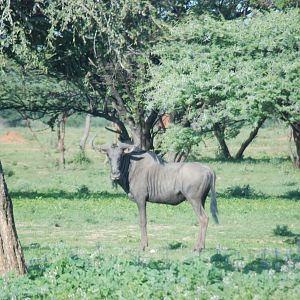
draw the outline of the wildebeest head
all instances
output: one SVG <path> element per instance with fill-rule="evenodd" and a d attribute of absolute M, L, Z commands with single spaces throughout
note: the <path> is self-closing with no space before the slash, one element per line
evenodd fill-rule
<path fill-rule="evenodd" d="M 121 164 L 121 160 L 123 156 L 123 155 L 131 153 L 134 149 L 134 145 L 127 144 L 123 143 L 107 143 L 109 144 L 102 145 L 99 147 L 94 146 L 94 144 L 92 144 L 93 148 L 98 151 L 105 153 L 108 157 L 111 168 L 111 179 L 114 181 L 120 179 L 121 174 L 120 170 Z"/>

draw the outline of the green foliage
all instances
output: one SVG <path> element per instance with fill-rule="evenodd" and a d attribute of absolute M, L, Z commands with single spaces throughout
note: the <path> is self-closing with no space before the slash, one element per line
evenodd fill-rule
<path fill-rule="evenodd" d="M 15 119 L 18 114 L 19 118 L 24 120 L 28 118 L 35 119 L 42 119 L 46 124 L 47 122 L 52 128 L 60 112 L 67 112 L 71 110 L 56 95 L 72 93 L 79 92 L 77 88 L 69 81 L 48 76 L 41 70 L 37 70 L 29 68 L 24 71 L 24 68 L 13 61 L 13 60 L 6 57 L 5 62 L 1 69 L 0 76 L 0 83 L 1 87 L 0 94 L 0 109 L 5 118 L 7 117 L 6 112 L 7 110 Z"/>
<path fill-rule="evenodd" d="M 157 140 L 158 148 L 162 153 L 166 153 L 169 151 L 179 152 L 190 153 L 191 149 L 193 145 L 197 145 L 202 140 L 201 136 L 191 128 L 185 127 L 185 128 L 177 125 L 173 125 L 167 129 L 165 133 L 161 134 Z"/>
<path fill-rule="evenodd" d="M 53 126 L 60 113 L 86 112 L 120 123 L 125 138 L 129 139 L 126 126 L 133 131 L 135 142 L 141 140 L 141 135 L 150 137 L 147 145 L 140 145 L 146 148 L 152 146 L 151 133 L 160 111 L 178 109 L 181 114 L 186 113 L 196 129 L 209 129 L 218 121 L 224 126 L 227 137 L 234 137 L 245 123 L 255 125 L 262 116 L 277 114 L 292 122 L 298 115 L 299 74 L 298 55 L 299 17 L 296 9 L 286 13 L 278 12 L 267 13 L 233 21 L 218 20 L 196 15 L 205 12 L 223 15 L 225 19 L 233 19 L 247 11 L 247 7 L 256 7 L 265 10 L 275 7 L 283 8 L 297 6 L 298 1 L 280 0 L 271 3 L 263 1 L 179 1 L 117 1 L 74 1 L 45 1 L 22 3 L 7 1 L 1 3 L 0 54 L 0 64 L 1 70 L 0 83 L 3 87 L 0 92 L 0 109 L 11 108 L 17 109 L 24 115 L 37 118 L 47 115 L 47 123 Z M 154 47 L 162 33 L 166 33 L 167 42 Z M 154 62 L 157 66 L 149 71 L 149 62 Z M 177 25 L 169 31 L 169 26 L 175 19 Z M 148 93 L 151 103 L 146 110 Z M 152 83 L 148 84 L 153 76 Z"/>
<path fill-rule="evenodd" d="M 83 184 L 79 187 L 78 188 L 76 192 L 80 195 L 78 196 L 86 196 L 90 194 L 90 190 L 89 190 L 88 186 L 87 186 Z"/>
<path fill-rule="evenodd" d="M 285 236 L 289 237 L 294 235 L 290 229 L 289 229 L 287 225 L 281 225 L 283 226 L 277 225 L 275 229 L 273 230 L 273 234 L 277 236 Z"/>
<path fill-rule="evenodd" d="M 67 126 L 69 127 L 82 128 L 85 122 L 86 114 L 75 114 L 71 116 L 70 116 L 67 121 Z M 109 123 L 108 121 L 102 118 L 97 118 L 95 117 L 91 119 L 91 126 L 94 127 L 104 127 L 108 125 Z"/>
<path fill-rule="evenodd" d="M 225 190 L 225 194 L 227 197 L 246 198 L 251 198 L 258 197 L 258 195 L 254 188 L 253 188 L 248 184 L 241 186 L 233 186 L 229 187 Z M 262 196 L 261 194 L 260 197 Z"/>
<path fill-rule="evenodd" d="M 5 176 L 10 177 L 14 176 L 15 174 L 14 170 L 10 167 L 9 166 L 5 166 L 3 171 Z"/>
<path fill-rule="evenodd" d="M 149 108 L 160 108 L 164 111 L 180 111 L 191 123 L 193 128 L 202 132 L 213 129 L 214 124 L 220 124 L 225 130 L 225 137 L 235 137 L 240 131 L 241 125 L 250 124 L 254 127 L 263 116 L 275 116 L 291 122 L 299 119 L 300 101 L 300 72 L 299 62 L 300 58 L 300 19 L 298 10 L 292 10 L 285 13 L 276 11 L 262 14 L 256 13 L 253 17 L 229 21 L 214 19 L 207 16 L 196 17 L 190 16 L 184 21 L 173 27 L 162 42 L 152 50 L 160 59 L 160 64 L 153 66 L 151 71 L 152 77 L 149 87 Z"/>
<path fill-rule="evenodd" d="M 146 79 L 146 73 L 149 57 L 144 53 L 158 37 L 160 29 L 160 21 L 156 18 L 160 11 L 149 1 L 136 2 L 132 0 L 103 2 L 90 0 L 84 2 L 75 0 L 71 1 L 32 2 L 18 7 L 18 3 L 8 2 L 5 6 L 5 13 L 1 24 L 5 33 L 1 39 L 2 44 L 0 56 L 5 76 L 8 71 L 4 69 L 14 60 L 21 66 L 25 78 L 33 70 L 39 70 L 36 79 L 43 79 L 37 87 L 31 83 L 30 88 L 18 95 L 14 95 L 14 90 L 20 90 L 20 79 L 15 85 L 5 81 L 5 88 L 0 98 L 4 98 L 8 106 L 15 106 L 23 111 L 42 112 L 50 117 L 49 123 L 53 124 L 60 113 L 89 112 L 94 115 L 116 122 L 121 126 L 125 140 L 129 138 L 124 122 L 133 130 L 138 126 L 144 128 L 140 121 L 149 119 L 152 114 L 143 109 L 145 100 L 144 91 L 140 86 Z M 148 131 L 153 128 L 156 118 L 152 117 Z M 19 99 L 25 99 L 24 103 Z M 11 100 L 12 95 L 15 99 Z"/>
<path fill-rule="evenodd" d="M 130 299 L 212 299 L 251 299 L 255 297 L 281 299 L 297 299 L 300 285 L 298 241 L 297 235 L 284 238 L 272 235 L 272 230 L 283 221 L 295 234 L 300 232 L 299 201 L 289 201 L 283 196 L 300 184 L 297 171 L 290 168 L 286 156 L 285 144 L 282 138 L 286 133 L 285 129 L 263 128 L 251 153 L 252 158 L 239 163 L 218 161 L 211 157 L 216 148 L 211 139 L 201 146 L 197 159 L 201 158 L 216 170 L 219 211 L 221 225 L 209 224 L 205 249 L 200 256 L 192 251 L 199 228 L 197 219 L 190 204 L 185 202 L 179 206 L 148 205 L 148 228 L 150 235 L 150 247 L 143 253 L 139 251 L 140 236 L 137 207 L 121 190 L 112 190 L 109 175 L 109 166 L 103 163 L 104 157 L 88 148 L 87 153 L 92 161 L 88 168 L 73 168 L 69 164 L 64 171 L 54 169 L 38 148 L 35 141 L 27 141 L 26 145 L 1 143 L 0 156 L 4 166 L 14 166 L 15 175 L 6 179 L 13 200 L 16 225 L 28 268 L 28 275 L 21 277 L 11 275 L 0 279 L 0 299 L 66 299 L 70 298 L 81 299 L 117 299 L 121 298 Z M 228 187 L 237 186 L 242 187 L 247 184 L 256 191 L 263 191 L 268 197 L 264 199 L 255 194 L 249 199 L 229 199 L 224 192 Z M 66 142 L 67 155 L 71 157 L 76 154 L 82 130 L 78 128 L 69 128 Z M 51 131 L 36 131 L 40 141 L 47 147 Z M 103 128 L 97 128 L 100 143 L 111 138 L 110 133 Z M 25 128 L 13 129 L 25 137 Z M 209 198 L 206 204 L 207 214 L 209 209 Z M 0 129 L 0 137 L 6 130 Z M 51 155 L 58 155 L 52 150 Z M 85 192 L 80 194 L 77 190 Z"/>
<path fill-rule="evenodd" d="M 86 166 L 90 164 L 91 164 L 91 159 L 88 157 L 87 156 L 85 152 L 80 150 L 81 151 L 77 152 L 71 160 L 70 163 L 73 164 L 81 166 Z"/>
<path fill-rule="evenodd" d="M 296 190 L 292 190 L 287 192 L 284 196 L 285 198 L 290 199 L 299 200 L 300 198 L 300 190 L 298 189 Z"/>
<path fill-rule="evenodd" d="M 122 190 L 112 190 L 109 175 L 109 166 L 103 163 L 104 157 L 88 148 L 87 153 L 92 161 L 88 168 L 74 168 L 68 164 L 63 171 L 55 169 L 38 149 L 35 141 L 27 141 L 26 147 L 15 144 L 1 144 L 0 155 L 4 165 L 14 166 L 15 175 L 6 179 L 13 201 L 16 224 L 29 271 L 25 277 L 10 276 L 0 279 L 0 299 L 24 298 L 66 299 L 70 298 L 81 299 L 120 299 L 198 299 L 252 299 L 256 296 L 265 299 L 298 298 L 300 284 L 298 242 L 297 236 L 283 238 L 272 234 L 272 230 L 283 221 L 295 234 L 300 232 L 299 201 L 288 201 L 283 195 L 300 184 L 297 171 L 290 168 L 285 154 L 284 129 L 263 128 L 251 153 L 254 157 L 243 162 L 218 161 L 206 158 L 214 152 L 213 140 L 201 145 L 199 158 L 213 167 L 217 174 L 218 201 L 221 225 L 209 224 L 205 249 L 200 255 L 192 251 L 199 228 L 197 219 L 190 204 L 186 202 L 177 207 L 148 204 L 149 247 L 144 253 L 139 250 L 140 237 L 137 207 Z M 224 192 L 230 186 L 243 186 L 247 184 L 257 191 L 263 191 L 267 198 L 254 195 L 248 199 L 229 199 Z M 69 128 L 66 142 L 67 155 L 71 157 L 76 154 L 82 130 L 78 128 Z M 44 146 L 49 142 L 50 131 L 36 132 Z M 110 138 L 110 134 L 103 128 L 97 128 L 100 143 Z M 25 128 L 13 129 L 25 137 Z M 205 210 L 209 213 L 209 198 Z M 4 130 L 0 128 L 0 136 L 4 134 Z M 293 181 L 295 185 L 285 185 Z M 58 155 L 52 150 L 51 155 Z"/>
<path fill-rule="evenodd" d="M 48 254 L 46 258 L 33 260 L 29 265 L 29 273 L 23 277 L 11 276 L 0 280 L 0 299 L 23 298 L 49 298 L 64 299 L 68 298 L 91 299 L 114 299 L 118 298 L 127 299 L 181 299 L 202 297 L 200 299 L 229 299 L 236 298 L 251 299 L 256 296 L 280 298 L 284 297 L 295 298 L 299 290 L 299 257 L 294 257 L 285 262 L 284 257 L 276 258 L 271 256 L 250 261 L 236 260 L 231 264 L 229 269 L 221 263 L 217 263 L 216 255 L 211 256 L 212 263 L 196 257 L 181 261 L 146 259 L 136 256 L 123 257 L 102 255 L 101 251 L 87 252 L 74 252 L 62 247 L 48 249 L 53 253 Z"/>
<path fill-rule="evenodd" d="M 0 120 L 2 119 L 4 123 L 5 126 L 11 127 L 22 126 L 23 124 L 23 118 L 16 112 L 12 110 L 2 110 L 4 111 L 0 111 Z"/>
<path fill-rule="evenodd" d="M 168 249 L 173 250 L 184 248 L 188 247 L 187 246 L 180 242 L 170 242 L 168 245 Z"/>

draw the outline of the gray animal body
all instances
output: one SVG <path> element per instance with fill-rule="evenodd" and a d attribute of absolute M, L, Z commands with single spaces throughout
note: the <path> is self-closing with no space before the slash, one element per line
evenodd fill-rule
<path fill-rule="evenodd" d="M 141 246 L 143 250 L 148 246 L 147 228 L 146 205 L 147 202 L 176 205 L 186 200 L 190 202 L 199 220 L 199 235 L 194 250 L 201 251 L 205 246 L 205 239 L 208 222 L 208 218 L 204 210 L 205 202 L 207 195 L 211 190 L 211 212 L 214 220 L 218 224 L 217 209 L 217 204 L 215 192 L 215 173 L 207 166 L 196 162 L 186 163 L 167 163 L 162 160 L 153 153 L 144 151 L 135 150 L 134 146 L 127 144 L 119 143 L 121 144 L 106 144 L 97 149 L 106 153 L 110 162 L 111 170 L 111 178 L 121 186 L 128 195 L 138 206 L 140 218 L 141 236 Z"/>

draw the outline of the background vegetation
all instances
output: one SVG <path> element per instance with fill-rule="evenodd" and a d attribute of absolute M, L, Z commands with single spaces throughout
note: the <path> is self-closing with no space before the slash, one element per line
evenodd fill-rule
<path fill-rule="evenodd" d="M 300 27 L 299 0 L 154 1 L 150 0 L 24 1 L 0 1 L 0 157 L 14 205 L 15 220 L 28 268 L 27 275 L 20 277 L 10 274 L 0 279 L 0 299 L 215 299 L 296 299 L 300 293 L 300 188 L 300 54 Z M 191 251 L 198 227 L 193 211 L 187 202 L 178 207 L 148 205 L 150 246 L 145 253 L 138 250 L 139 236 L 137 208 L 119 189 L 114 189 L 109 179 L 109 167 L 102 156 L 91 151 L 89 141 L 97 134 L 99 144 L 116 139 L 112 131 L 117 132 L 119 141 L 129 141 L 146 150 L 152 149 L 170 160 L 188 159 L 209 164 L 217 172 L 217 187 L 221 225 L 209 224 L 206 249 L 200 256 Z M 89 139 L 89 119 L 93 115 Z"/>
<path fill-rule="evenodd" d="M 79 144 L 82 129 L 67 128 L 66 151 L 66 170 L 60 170 L 55 162 L 59 155 L 53 143 L 56 139 L 55 133 L 45 131 L 38 133 L 39 140 L 49 150 L 51 157 L 43 151 L 27 128 L 1 128 L 0 137 L 6 136 L 7 131 L 18 133 L 18 143 L 1 143 L 0 153 L 14 205 L 15 220 L 28 268 L 28 274 L 20 278 L 10 276 L 0 280 L 0 299 L 22 298 L 91 299 L 107 298 L 174 299 L 194 298 L 199 299 L 253 299 L 253 297 L 279 299 L 287 295 L 292 299 L 298 298 L 300 278 L 300 259 L 299 236 L 300 232 L 299 195 L 300 178 L 297 169 L 291 169 L 287 154 L 287 129 L 280 124 L 273 124 L 261 130 L 257 138 L 249 148 L 244 161 L 240 162 L 221 161 L 214 157 L 219 148 L 213 137 L 193 148 L 192 155 L 212 166 L 217 174 L 217 186 L 221 225 L 209 224 L 206 249 L 200 256 L 192 251 L 198 228 L 196 217 L 191 207 L 186 202 L 177 207 L 153 204 L 148 206 L 150 247 L 144 252 L 139 251 L 138 209 L 120 189 L 113 189 L 109 177 L 109 166 L 104 163 L 104 157 L 87 148 L 88 162 L 78 160 Z M 97 133 L 101 143 L 113 137 L 103 128 L 93 128 L 92 136 Z M 243 131 L 230 146 L 238 147 L 239 139 L 243 139 Z"/>
<path fill-rule="evenodd" d="M 88 113 L 116 123 L 122 141 L 130 140 L 144 150 L 159 148 L 156 142 L 159 131 L 156 126 L 162 118 L 167 112 L 178 127 L 189 128 L 180 131 L 191 146 L 209 134 L 215 134 L 224 158 L 242 159 L 244 151 L 253 140 L 267 118 L 284 121 L 291 126 L 295 145 L 291 157 L 294 165 L 300 169 L 299 77 L 300 22 L 298 1 L 162 1 L 87 1 L 73 1 L 30 1 L 25 5 L 19 6 L 17 1 L 6 1 L 1 4 L 1 37 L 0 66 L 2 70 L 0 81 L 3 87 L 0 93 L 0 110 L 16 109 L 25 118 L 40 118 L 53 127 L 75 113 Z M 227 145 L 228 139 L 235 137 L 241 128 L 250 125 L 250 133 L 234 155 Z M 181 145 L 173 145 L 187 156 L 190 149 Z M 168 142 L 172 137 L 170 132 L 160 140 Z M 191 140 L 191 135 L 200 137 Z"/>

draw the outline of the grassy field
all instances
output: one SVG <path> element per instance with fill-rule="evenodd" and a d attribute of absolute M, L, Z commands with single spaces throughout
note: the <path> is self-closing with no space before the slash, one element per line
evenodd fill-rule
<path fill-rule="evenodd" d="M 67 128 L 67 164 L 65 170 L 59 170 L 56 163 L 58 156 L 55 146 L 55 133 L 44 131 L 38 133 L 38 142 L 25 128 L 0 129 L 0 158 L 4 166 L 8 186 L 13 200 L 15 220 L 28 268 L 28 275 L 18 278 L 12 275 L 0 280 L 0 299 L 225 299 L 298 299 L 300 292 L 300 172 L 293 169 L 288 158 L 287 130 L 277 125 L 276 129 L 265 127 L 247 151 L 244 162 L 231 162 L 219 161 L 214 158 L 217 148 L 213 140 L 206 141 L 194 150 L 195 158 L 212 166 L 217 174 L 217 184 L 220 225 L 209 224 L 205 251 L 199 255 L 191 251 L 196 239 L 198 224 L 192 208 L 186 203 L 176 207 L 152 204 L 148 205 L 148 229 L 150 246 L 144 253 L 139 250 L 138 212 L 135 204 L 128 199 L 121 189 L 113 189 L 109 177 L 109 166 L 104 163 L 104 156 L 87 149 L 87 155 L 92 162 L 80 164 L 78 145 L 81 129 Z M 101 128 L 94 129 L 92 135 L 99 134 L 98 142 L 107 142 L 112 136 Z M 3 142 L 2 138 L 9 131 L 15 134 L 15 143 Z M 235 150 L 246 131 L 229 144 Z"/>

